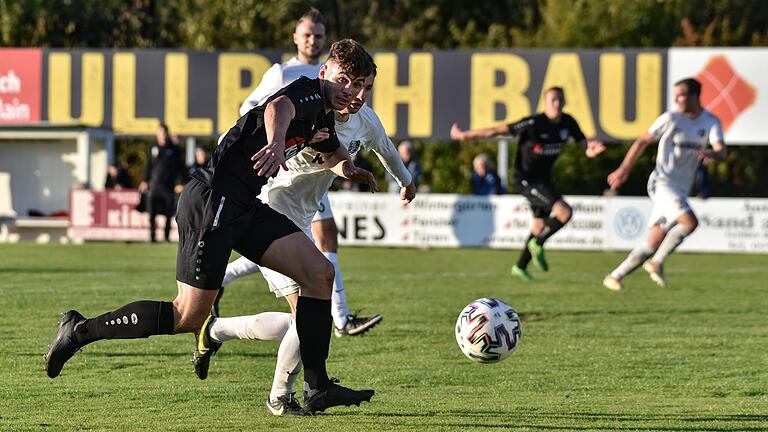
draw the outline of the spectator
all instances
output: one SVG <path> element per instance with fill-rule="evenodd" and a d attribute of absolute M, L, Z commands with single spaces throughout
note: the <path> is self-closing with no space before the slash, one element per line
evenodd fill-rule
<path fill-rule="evenodd" d="M 156 243 L 156 216 L 160 214 L 164 215 L 166 219 L 164 233 L 165 242 L 169 241 L 171 220 L 175 212 L 175 187 L 181 183 L 182 177 L 185 173 L 185 168 L 180 147 L 172 139 L 167 126 L 161 123 L 157 131 L 157 143 L 151 147 L 145 174 L 145 180 L 138 186 L 141 192 L 148 192 L 148 208 L 150 216 L 150 240 Z"/>
<path fill-rule="evenodd" d="M 419 162 L 415 158 L 413 154 L 414 152 L 414 147 L 410 141 L 406 140 L 407 141 L 402 141 L 398 147 L 398 151 L 401 159 L 411 175 L 413 184 L 418 191 L 419 186 L 419 179 L 421 172 L 421 167 Z M 400 186 L 390 175 L 389 186 L 389 192 L 394 193 L 400 193 Z"/>
<path fill-rule="evenodd" d="M 195 150 L 195 159 L 192 165 L 189 169 L 189 176 L 190 176 L 197 171 L 203 168 L 208 164 L 208 160 L 209 156 L 206 148 L 202 146 L 197 146 Z"/>
<path fill-rule="evenodd" d="M 471 187 L 473 195 L 496 195 L 506 193 L 501 183 L 500 179 L 491 162 L 487 154 L 482 153 L 476 156 L 473 161 L 473 171 L 471 177 Z"/>
<path fill-rule="evenodd" d="M 127 171 L 123 168 L 119 162 L 114 162 L 108 165 L 107 177 L 105 183 L 105 188 L 118 190 L 125 189 L 133 189 L 133 183 L 131 178 Z"/>

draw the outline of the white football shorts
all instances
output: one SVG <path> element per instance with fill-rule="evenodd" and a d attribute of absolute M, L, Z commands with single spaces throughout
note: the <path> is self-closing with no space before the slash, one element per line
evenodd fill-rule
<path fill-rule="evenodd" d="M 664 230 L 668 230 L 676 224 L 679 217 L 684 214 L 692 211 L 687 199 L 687 194 L 679 189 L 672 187 L 666 183 L 657 179 L 653 173 L 649 178 L 647 188 L 649 196 L 653 202 L 653 206 L 649 220 L 649 227 L 656 225 L 661 225 Z"/>
<path fill-rule="evenodd" d="M 329 219 L 333 219 L 333 213 L 330 204 L 327 192 L 323 196 L 320 201 L 320 207 L 313 217 L 312 222 Z"/>

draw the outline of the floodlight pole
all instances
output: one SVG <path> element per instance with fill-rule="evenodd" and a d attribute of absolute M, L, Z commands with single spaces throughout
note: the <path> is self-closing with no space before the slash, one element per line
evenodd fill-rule
<path fill-rule="evenodd" d="M 499 176 L 502 185 L 506 188 L 508 184 L 507 182 L 508 170 L 509 151 L 508 140 L 507 138 L 502 138 L 498 140 L 497 151 L 497 173 Z"/>
<path fill-rule="evenodd" d="M 192 166 L 195 162 L 196 137 L 192 136 L 188 136 L 186 139 L 186 166 Z"/>

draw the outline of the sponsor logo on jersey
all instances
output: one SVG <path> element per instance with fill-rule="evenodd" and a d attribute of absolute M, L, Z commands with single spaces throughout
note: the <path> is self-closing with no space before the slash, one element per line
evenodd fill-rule
<path fill-rule="evenodd" d="M 544 156 L 552 156 L 559 155 L 563 147 L 563 143 L 554 143 L 548 144 L 536 143 L 533 147 L 533 153 L 537 155 Z"/>
<path fill-rule="evenodd" d="M 293 157 L 300 151 L 304 148 L 304 143 L 305 141 L 303 137 L 298 136 L 286 140 L 285 148 L 284 154 L 286 160 Z"/>
<path fill-rule="evenodd" d="M 701 148 L 703 146 L 699 143 L 691 142 L 674 142 L 675 146 L 684 149 L 697 150 Z"/>

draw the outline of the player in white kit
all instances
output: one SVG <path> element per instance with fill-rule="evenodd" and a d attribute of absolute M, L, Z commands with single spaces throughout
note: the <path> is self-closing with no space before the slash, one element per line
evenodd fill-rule
<path fill-rule="evenodd" d="M 293 397 L 293 387 L 302 366 L 295 324 L 290 314 L 269 312 L 251 316 L 219 318 L 210 318 L 200 331 L 214 348 L 204 357 L 195 357 L 195 371 L 202 380 L 207 377 L 210 356 L 219 348 L 222 342 L 232 339 L 281 340 L 273 384 L 267 404 L 268 409 L 275 415 L 304 415 Z M 286 163 L 288 170 L 282 170 L 266 184 L 259 199 L 274 209 L 290 218 L 307 236 L 312 237 L 311 224 L 321 202 L 336 175 L 324 168 L 319 153 L 302 151 Z M 396 149 L 389 139 L 378 117 L 365 103 L 372 88 L 375 74 L 365 78 L 362 90 L 346 109 L 336 113 L 335 129 L 339 141 L 348 151 L 352 157 L 363 148 L 374 150 L 387 170 L 404 185 L 400 195 L 406 203 L 411 201 L 415 195 L 408 170 L 403 164 Z M 260 268 L 272 292 L 279 297 L 285 297 L 295 315 L 299 285 L 291 279 L 267 268 Z M 236 262 L 236 267 L 259 271 L 259 266 L 249 261 Z M 333 293 L 335 303 L 339 294 L 344 295 L 343 291 Z"/>
<path fill-rule="evenodd" d="M 700 105 L 701 84 L 693 78 L 686 78 L 675 83 L 673 90 L 677 110 L 665 112 L 655 120 L 648 132 L 634 142 L 619 168 L 609 174 L 607 180 L 612 190 L 618 189 L 628 178 L 630 170 L 647 146 L 654 141 L 659 141 L 655 168 L 648 179 L 648 195 L 654 203 L 649 222 L 650 230 L 646 243 L 632 250 L 627 258 L 602 281 L 606 288 L 616 291 L 623 289 L 622 279 L 642 264 L 654 282 L 661 286 L 667 285 L 663 270 L 664 260 L 698 227 L 698 221 L 687 200 L 687 194 L 691 187 L 699 160 L 724 160 L 727 152 L 719 119 Z"/>
<path fill-rule="evenodd" d="M 319 201 L 315 201 L 314 192 L 293 190 L 282 186 L 277 191 L 297 200 L 289 209 L 297 215 L 305 213 L 298 203 L 312 207 L 312 217 L 309 222 L 312 237 L 317 247 L 334 266 L 335 274 L 332 308 L 336 336 L 357 335 L 366 332 L 382 320 L 382 316 L 378 314 L 371 316 L 358 316 L 351 314 L 346 299 L 342 274 L 339 267 L 337 252 L 337 238 L 338 232 L 325 188 Z M 314 78 L 322 65 L 319 61 L 319 56 L 324 40 L 324 22 L 322 16 L 316 9 L 312 9 L 299 20 L 294 37 L 297 48 L 297 56 L 282 64 L 276 64 L 266 72 L 259 85 L 249 96 L 240 108 L 240 114 L 243 115 L 278 90 L 302 75 Z M 401 186 L 401 196 L 409 202 L 415 195 L 415 187 L 411 184 L 410 174 L 404 175 L 397 172 L 403 163 L 389 157 L 394 149 L 389 139 L 378 142 L 386 143 L 391 149 L 381 146 L 372 148 L 382 162 L 387 171 L 395 177 Z M 228 265 L 223 283 L 224 287 L 239 277 L 261 271 L 257 265 L 244 258 L 239 258 Z M 376 124 L 383 135 L 384 131 L 377 116 L 366 107 L 372 116 L 371 125 L 376 129 Z M 304 216 L 294 217 L 282 210 L 277 210 L 293 219 L 300 219 L 303 223 Z M 355 144 L 349 149 L 352 157 L 356 153 Z M 371 115 L 365 113 L 361 118 L 367 122 Z M 347 125 L 341 127 L 350 131 L 355 126 Z M 305 225 L 298 220 L 294 220 L 301 229 Z M 218 298 L 214 309 L 218 312 Z M 343 139 L 338 130 L 339 139 Z M 357 107 L 353 113 L 361 108 Z"/>

